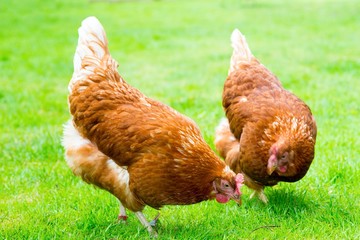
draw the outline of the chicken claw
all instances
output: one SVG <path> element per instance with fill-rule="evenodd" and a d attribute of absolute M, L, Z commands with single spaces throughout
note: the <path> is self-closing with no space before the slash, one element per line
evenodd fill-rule
<path fill-rule="evenodd" d="M 269 203 L 268 202 L 268 199 L 265 194 L 263 189 L 259 190 L 254 190 L 254 192 L 250 195 L 250 199 L 252 199 L 256 194 L 258 198 L 265 204 Z"/>
<path fill-rule="evenodd" d="M 150 226 L 155 227 L 156 227 L 157 222 L 160 216 L 160 211 L 153 220 L 149 222 Z"/>

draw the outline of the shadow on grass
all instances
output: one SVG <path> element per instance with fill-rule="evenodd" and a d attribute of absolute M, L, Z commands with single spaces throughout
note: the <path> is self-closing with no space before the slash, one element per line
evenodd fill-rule
<path fill-rule="evenodd" d="M 269 200 L 269 204 L 265 205 L 259 201 L 255 204 L 248 203 L 257 209 L 257 210 L 265 208 L 268 214 L 278 219 L 288 219 L 299 220 L 303 218 L 315 218 L 321 220 L 326 219 L 327 222 L 333 222 L 332 217 L 336 216 L 340 221 L 352 221 L 352 214 L 349 210 L 353 204 L 349 200 L 345 206 L 341 200 L 341 195 L 332 196 L 323 191 L 318 191 L 316 196 L 306 190 L 293 189 L 289 188 L 274 188 L 266 193 Z"/>
<path fill-rule="evenodd" d="M 269 193 L 267 194 L 269 199 L 268 208 L 273 214 L 278 214 L 282 215 L 284 214 L 291 215 L 295 214 L 299 212 L 313 211 L 313 205 L 310 200 L 308 196 L 306 191 L 299 192 L 299 191 L 288 189 L 274 189 Z"/>
<path fill-rule="evenodd" d="M 308 216 L 306 217 L 316 214 L 316 206 L 320 204 L 315 202 L 316 200 L 310 196 L 306 190 L 301 191 L 293 189 L 285 188 L 275 187 L 271 189 L 269 188 L 266 189 L 266 195 L 269 201 L 268 204 L 265 204 L 256 198 L 247 200 L 243 207 L 249 212 L 254 212 L 258 213 L 260 219 L 261 217 L 270 218 L 276 221 L 273 222 L 291 219 L 296 220 L 303 217 Z"/>

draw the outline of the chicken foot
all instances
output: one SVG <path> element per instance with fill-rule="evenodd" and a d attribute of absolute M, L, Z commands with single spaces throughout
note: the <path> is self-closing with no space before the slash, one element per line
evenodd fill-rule
<path fill-rule="evenodd" d="M 119 200 L 119 211 L 118 220 L 126 221 L 128 217 L 126 213 L 126 209 L 125 208 Z"/>
<path fill-rule="evenodd" d="M 251 199 L 256 195 L 263 203 L 267 204 L 268 202 L 268 200 L 264 192 L 264 186 L 257 182 L 253 180 L 244 173 L 242 172 L 243 175 L 245 180 L 245 185 L 251 189 L 255 190 L 254 191 L 250 196 L 250 200 Z"/>
<path fill-rule="evenodd" d="M 137 211 L 139 212 L 135 212 L 135 214 L 138 218 L 142 224 L 148 231 L 151 236 L 156 238 L 158 236 L 157 232 L 153 229 L 151 225 L 146 219 L 144 215 L 141 211 Z M 157 217 L 158 219 L 159 213 L 158 216 L 154 219 L 156 224 Z"/>
<path fill-rule="evenodd" d="M 155 227 L 160 216 L 160 211 L 156 216 L 149 224 L 153 227 Z"/>
<path fill-rule="evenodd" d="M 152 228 L 155 227 L 158 220 L 160 216 L 160 212 L 158 213 L 154 219 L 150 222 L 147 221 L 144 215 L 141 211 L 137 211 L 139 212 L 135 212 L 136 215 L 144 227 L 147 228 L 147 229 L 151 236 L 156 237 L 157 237 L 157 232 Z M 128 217 L 126 213 L 126 209 L 119 200 L 119 212 L 118 219 L 124 221 L 124 222 L 126 221 Z"/>
<path fill-rule="evenodd" d="M 268 200 L 264 192 L 264 189 L 259 189 L 261 190 L 254 190 L 254 192 L 250 195 L 250 199 L 252 199 L 256 194 L 257 196 L 263 203 L 267 204 L 268 202 Z"/>

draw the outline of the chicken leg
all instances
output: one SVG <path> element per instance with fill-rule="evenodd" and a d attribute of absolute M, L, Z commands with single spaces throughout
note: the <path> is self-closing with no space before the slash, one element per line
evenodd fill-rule
<path fill-rule="evenodd" d="M 242 173 L 244 175 L 245 183 L 247 186 L 253 190 L 255 191 L 250 195 L 250 199 L 251 199 L 255 196 L 257 196 L 263 203 L 267 204 L 268 202 L 268 200 L 264 192 L 264 186 L 256 182 L 247 176 L 246 174 Z"/>
<path fill-rule="evenodd" d="M 119 211 L 118 220 L 126 221 L 128 217 L 126 213 L 126 209 L 125 208 L 119 200 Z"/>
<path fill-rule="evenodd" d="M 266 204 L 268 203 L 268 199 L 265 194 L 264 191 L 263 187 L 262 189 L 258 190 L 254 190 L 254 192 L 250 195 L 250 199 L 252 199 L 256 194 L 257 196 L 262 202 Z"/>
<path fill-rule="evenodd" d="M 144 215 L 141 211 L 137 211 L 139 212 L 135 212 L 135 214 L 138 218 L 142 224 L 148 231 L 151 236 L 156 238 L 158 236 L 157 232 L 153 229 L 151 225 L 146 219 Z M 158 218 L 159 214 L 158 215 L 156 218 Z"/>

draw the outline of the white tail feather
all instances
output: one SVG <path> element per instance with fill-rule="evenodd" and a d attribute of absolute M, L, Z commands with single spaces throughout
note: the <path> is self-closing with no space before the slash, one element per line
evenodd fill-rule
<path fill-rule="evenodd" d="M 103 27 L 96 17 L 91 16 L 82 21 L 81 27 L 78 30 L 79 37 L 78 42 L 73 61 L 74 65 L 74 72 L 68 88 L 70 93 L 71 93 L 73 85 L 78 81 L 82 79 L 88 75 L 94 70 L 94 65 L 93 67 L 89 66 L 86 69 L 82 68 L 82 64 L 85 57 L 91 58 L 100 64 L 100 62 L 104 57 L 105 55 L 109 55 L 108 44 L 105 31 Z"/>
<path fill-rule="evenodd" d="M 245 36 L 241 34 L 241 32 L 237 29 L 236 29 L 232 32 L 231 39 L 231 45 L 233 48 L 233 52 L 230 63 L 229 73 L 233 71 L 238 68 L 239 64 L 242 62 L 250 62 L 253 57 L 253 56 L 249 47 L 246 40 Z"/>

